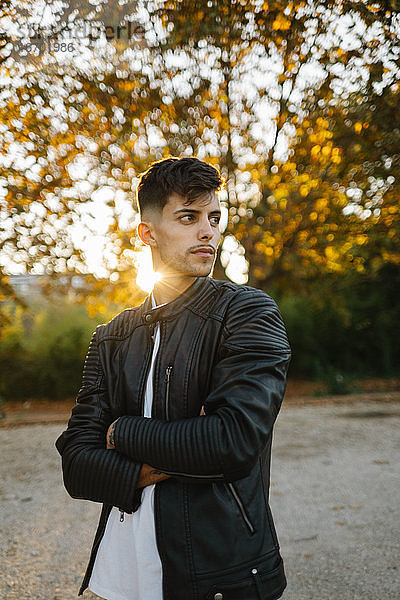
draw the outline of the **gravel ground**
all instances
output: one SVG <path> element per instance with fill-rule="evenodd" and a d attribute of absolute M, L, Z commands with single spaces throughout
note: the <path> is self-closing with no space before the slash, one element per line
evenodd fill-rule
<path fill-rule="evenodd" d="M 275 429 L 271 489 L 271 504 L 286 566 L 288 585 L 282 600 L 393 600 L 400 598 L 400 478 L 399 474 L 400 454 L 399 423 L 400 403 L 359 403 L 348 406 L 287 406 L 281 412 Z M 54 447 L 54 441 L 64 427 L 60 425 L 27 425 L 0 429 L 2 448 L 0 459 L 1 539 L 0 597 L 6 600 L 72 600 L 76 596 L 86 564 L 99 512 L 99 505 L 70 499 L 62 487 L 59 457 Z M 84 597 L 90 600 L 96 597 L 87 591 Z"/>

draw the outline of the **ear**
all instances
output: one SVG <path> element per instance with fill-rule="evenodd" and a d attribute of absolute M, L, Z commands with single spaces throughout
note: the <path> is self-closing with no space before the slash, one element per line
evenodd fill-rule
<path fill-rule="evenodd" d="M 151 247 L 157 246 L 157 243 L 153 233 L 153 227 L 151 222 L 145 222 L 141 221 L 138 225 L 138 234 L 143 243 Z"/>

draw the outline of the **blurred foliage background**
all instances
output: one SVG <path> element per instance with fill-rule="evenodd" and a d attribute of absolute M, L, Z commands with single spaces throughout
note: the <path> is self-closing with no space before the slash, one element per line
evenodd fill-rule
<path fill-rule="evenodd" d="M 227 222 L 214 274 L 217 279 L 231 278 L 268 291 L 278 302 L 286 322 L 293 350 L 292 377 L 324 380 L 330 391 L 346 391 L 354 378 L 399 376 L 400 338 L 400 18 L 398 2 L 336 1 L 189 1 L 68 2 L 3 0 L 0 4 L 0 359 L 0 393 L 4 398 L 65 397 L 77 392 L 83 359 L 93 327 L 125 307 L 138 304 L 146 295 L 135 282 L 142 248 L 137 244 L 135 193 L 138 175 L 153 161 L 168 156 L 197 156 L 219 167 L 227 183 L 221 197 Z M 18 293 L 9 276 L 14 273 L 40 276 L 42 295 L 33 299 Z"/>

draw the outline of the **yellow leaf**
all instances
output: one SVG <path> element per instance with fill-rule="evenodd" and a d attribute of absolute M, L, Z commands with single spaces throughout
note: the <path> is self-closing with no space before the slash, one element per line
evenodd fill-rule
<path fill-rule="evenodd" d="M 316 210 L 317 211 L 321 211 L 327 207 L 327 200 L 324 198 L 320 198 L 315 201 L 314 206 Z"/>
<path fill-rule="evenodd" d="M 309 188 L 308 186 L 303 184 L 304 185 L 301 185 L 299 189 L 300 193 L 301 196 L 305 197 L 307 196 L 309 192 Z"/>

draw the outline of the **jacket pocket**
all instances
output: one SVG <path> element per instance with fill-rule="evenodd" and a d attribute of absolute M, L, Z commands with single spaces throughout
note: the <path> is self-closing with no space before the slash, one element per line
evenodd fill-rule
<path fill-rule="evenodd" d="M 244 522 L 247 528 L 251 534 L 255 534 L 255 529 L 250 519 L 242 500 L 241 499 L 236 488 L 233 483 L 227 483 L 227 487 L 237 506 Z"/>
<path fill-rule="evenodd" d="M 274 570 L 264 572 L 261 566 L 248 567 L 244 573 L 241 569 L 238 574 L 233 575 L 230 582 L 225 577 L 223 581 L 214 583 L 209 589 L 205 596 L 205 600 L 275 600 L 281 596 L 286 586 L 286 580 L 282 560 Z"/>

